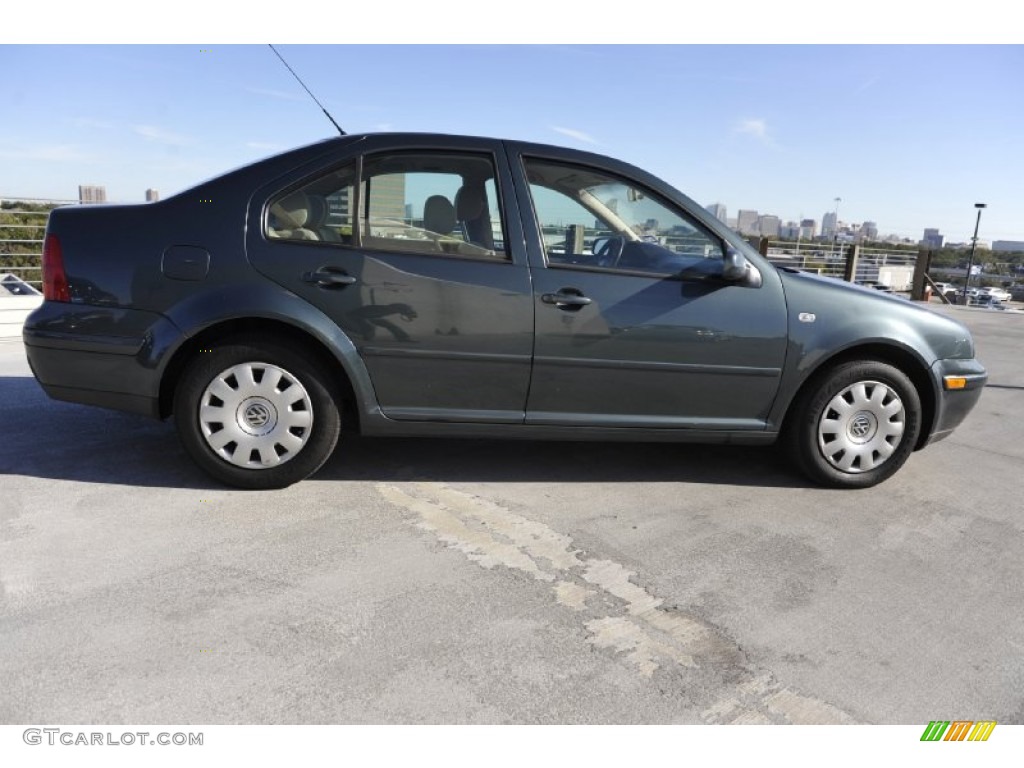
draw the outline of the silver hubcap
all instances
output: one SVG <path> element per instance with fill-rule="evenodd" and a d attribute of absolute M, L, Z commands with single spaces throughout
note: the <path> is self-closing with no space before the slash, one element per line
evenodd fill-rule
<path fill-rule="evenodd" d="M 896 391 L 887 385 L 876 381 L 857 382 L 843 390 L 826 405 L 818 424 L 818 444 L 822 454 L 831 465 L 843 472 L 854 474 L 870 471 L 881 465 L 895 452 L 901 441 L 905 426 L 905 408 Z"/>
<path fill-rule="evenodd" d="M 284 369 L 268 363 L 249 362 L 230 367 L 216 376 L 204 390 L 199 407 L 199 422 L 203 436 L 212 450 L 231 464 L 250 469 L 264 469 L 277 466 L 296 456 L 309 439 L 313 420 L 312 404 L 308 393 L 298 379 Z"/>

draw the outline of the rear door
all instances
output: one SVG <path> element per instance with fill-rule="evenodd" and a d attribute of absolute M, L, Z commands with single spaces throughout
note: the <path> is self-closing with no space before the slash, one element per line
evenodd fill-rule
<path fill-rule="evenodd" d="M 395 419 L 507 423 L 522 423 L 529 381 L 533 338 L 532 288 L 518 215 L 508 199 L 511 181 L 501 142 L 441 137 L 427 146 L 380 135 L 359 143 L 360 152 L 268 186 L 254 197 L 247 237 L 248 258 L 259 271 L 321 309 L 352 339 L 368 370 L 383 414 Z"/>
<path fill-rule="evenodd" d="M 787 345 L 787 315 L 781 283 L 773 269 L 762 264 L 760 284 L 732 284 L 721 278 L 724 240 L 673 196 L 673 191 L 644 174 L 643 181 L 631 176 L 629 167 L 582 153 L 559 155 L 520 145 L 513 165 L 525 210 L 531 207 L 536 218 L 527 221 L 527 240 L 534 271 L 534 300 L 537 334 L 526 423 L 718 430 L 763 430 L 780 381 Z"/>

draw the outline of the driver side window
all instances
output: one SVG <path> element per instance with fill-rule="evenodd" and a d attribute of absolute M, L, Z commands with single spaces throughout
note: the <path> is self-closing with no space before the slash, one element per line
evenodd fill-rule
<path fill-rule="evenodd" d="M 721 241 L 646 190 L 632 183 L 590 168 L 527 158 L 524 162 L 547 263 L 553 267 L 613 269 L 633 273 L 673 275 L 702 259 L 722 259 L 723 253 Z"/>

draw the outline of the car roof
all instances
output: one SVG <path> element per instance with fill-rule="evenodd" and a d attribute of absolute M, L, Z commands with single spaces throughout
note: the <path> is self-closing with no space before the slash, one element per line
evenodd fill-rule
<path fill-rule="evenodd" d="M 497 142 L 515 144 L 534 153 L 551 154 L 584 160 L 588 157 L 605 162 L 628 167 L 645 175 L 649 175 L 645 171 L 613 157 L 557 145 L 522 141 L 492 136 L 427 132 L 362 132 L 329 137 L 272 154 L 224 171 L 193 185 L 187 192 L 211 184 L 242 176 L 255 169 L 263 169 L 282 161 L 293 164 L 306 161 L 344 146 L 353 145 L 366 140 L 385 140 L 398 146 L 406 143 L 411 147 L 432 145 L 440 147 L 462 143 Z"/>

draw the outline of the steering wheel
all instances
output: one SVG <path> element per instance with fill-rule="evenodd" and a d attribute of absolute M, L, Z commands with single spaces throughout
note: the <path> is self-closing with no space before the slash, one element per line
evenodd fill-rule
<path fill-rule="evenodd" d="M 613 268 L 617 267 L 624 251 L 625 239 L 620 236 L 610 236 L 597 239 L 598 244 L 594 251 L 597 265 L 601 267 Z"/>

